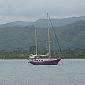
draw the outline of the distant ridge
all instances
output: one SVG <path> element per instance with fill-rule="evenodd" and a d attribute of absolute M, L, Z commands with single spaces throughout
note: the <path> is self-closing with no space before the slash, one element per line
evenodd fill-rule
<path fill-rule="evenodd" d="M 48 24 L 48 23 L 47 19 L 39 19 L 34 22 L 20 21 L 16 21 L 4 24 L 0 25 L 0 27 L 4 27 L 8 26 L 6 27 L 10 26 L 8 27 L 12 26 L 16 26 L 23 27 L 33 25 L 36 27 L 41 28 L 45 27 L 43 28 L 47 28 Z M 73 17 L 63 18 L 59 19 L 53 18 L 51 20 L 54 26 L 55 27 L 62 26 L 76 22 L 76 21 L 85 20 L 85 16 L 81 16 L 79 17 Z"/>
<path fill-rule="evenodd" d="M 60 34 L 61 32 L 60 36 L 62 36 L 60 38 L 63 44 L 62 47 L 71 48 L 85 48 L 85 38 L 84 40 L 85 36 L 85 20 L 82 20 L 75 22 L 71 24 L 66 25 L 59 28 L 60 30 L 61 28 Z"/>
<path fill-rule="evenodd" d="M 34 29 L 33 25 L 35 25 L 37 28 L 38 34 L 39 44 L 40 46 L 43 45 L 42 47 L 46 45 L 47 35 L 47 31 L 46 27 L 47 29 L 46 25 L 44 25 L 45 23 L 43 18 L 43 20 L 41 19 L 42 20 L 38 20 L 35 22 L 26 22 L 20 21 L 8 23 L 6 24 L 0 25 L 0 50 L 13 50 L 18 48 L 25 49 L 29 49 L 30 46 L 34 46 L 35 45 L 34 41 L 35 43 L 34 34 Z M 56 24 L 54 26 L 57 36 L 58 35 L 61 46 L 63 49 L 70 48 L 85 48 L 85 19 L 84 21 L 85 17 L 84 16 L 82 17 L 70 18 L 66 18 L 66 20 L 64 19 L 60 19 L 59 18 L 60 22 L 64 22 L 64 23 L 60 25 L 61 24 L 57 25 L 57 21 Z M 55 41 L 51 44 L 53 45 L 56 50 L 57 48 L 56 44 L 58 44 Z M 40 26 L 40 24 L 38 23 L 43 22 L 42 26 Z M 52 19 L 55 21 L 56 21 L 56 19 Z M 68 25 L 67 22 L 67 21 L 69 21 Z M 46 18 L 45 21 L 47 21 Z M 42 38 L 42 42 L 41 40 Z"/>
<path fill-rule="evenodd" d="M 54 18 L 56 19 L 51 19 L 52 22 L 54 27 L 62 26 L 76 22 L 76 21 L 85 20 L 85 16 L 80 16 L 82 17 L 71 17 L 59 19 Z M 36 21 L 35 20 L 34 25 L 37 27 L 42 27 L 40 28 L 44 27 L 47 27 L 47 23 L 48 23 L 47 19 L 40 19 Z"/>
<path fill-rule="evenodd" d="M 32 24 L 32 22 L 20 21 L 16 21 L 8 23 L 4 24 L 2 24 L 1 23 L 0 28 L 3 27 L 13 27 L 11 26 L 23 27 L 28 26 Z"/>

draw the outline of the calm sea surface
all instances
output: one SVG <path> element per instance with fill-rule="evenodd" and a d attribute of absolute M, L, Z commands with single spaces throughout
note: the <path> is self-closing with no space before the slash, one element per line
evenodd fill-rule
<path fill-rule="evenodd" d="M 59 65 L 51 66 L 53 65 L 45 65 L 41 66 L 28 64 L 28 60 L 0 60 L 0 85 L 85 85 L 85 58 L 84 60 L 80 59 L 74 59 L 76 60 L 71 59 L 67 60 L 69 59 L 65 60 L 66 59 L 62 60 L 63 61 L 59 63 Z M 63 62 L 63 65 L 62 63 Z"/>

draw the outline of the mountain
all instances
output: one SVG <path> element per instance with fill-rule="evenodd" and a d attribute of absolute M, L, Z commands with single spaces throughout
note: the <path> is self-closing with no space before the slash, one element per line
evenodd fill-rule
<path fill-rule="evenodd" d="M 85 48 L 85 38 L 84 40 L 85 36 L 85 20 L 81 21 L 78 21 L 74 23 L 66 25 L 67 26 L 60 27 L 60 29 L 65 29 L 63 30 L 62 31 L 60 35 L 60 37 L 62 44 L 62 46 L 68 48 Z"/>
<path fill-rule="evenodd" d="M 2 28 L 7 27 L 25 27 L 34 25 L 35 27 L 40 28 L 47 28 L 49 24 L 49 23 L 47 19 L 39 19 L 34 22 L 18 21 L 16 21 L 4 24 L 2 24 L 1 23 L 0 28 L 4 27 Z M 54 18 L 55 19 L 52 18 L 51 20 L 53 24 L 54 27 L 65 26 L 65 25 L 73 23 L 77 21 L 84 20 L 85 20 L 85 16 L 82 16 L 78 17 L 71 17 L 58 19 Z"/>
<path fill-rule="evenodd" d="M 33 23 L 32 22 L 20 21 L 16 21 L 8 23 L 4 24 L 2 24 L 1 23 L 0 28 L 11 27 L 22 27 L 29 26 Z"/>
<path fill-rule="evenodd" d="M 51 19 L 52 22 L 54 27 L 57 27 L 62 26 L 76 22 L 76 21 L 85 20 L 85 16 L 80 16 L 82 17 L 72 17 L 60 19 Z M 46 19 L 40 19 L 38 20 L 33 23 L 35 27 L 41 28 L 45 27 L 43 28 L 47 28 L 49 24 L 48 25 L 48 20 Z"/>
<path fill-rule="evenodd" d="M 14 50 L 18 48 L 25 49 L 29 49 L 30 46 L 35 46 L 35 42 L 34 29 L 33 23 L 37 23 L 41 20 L 34 22 L 20 22 L 22 21 L 8 23 L 6 24 L 0 25 L 0 50 Z M 55 26 L 54 27 L 55 31 L 59 39 L 60 44 L 63 49 L 70 48 L 85 48 L 85 38 L 84 40 L 85 36 L 85 20 L 84 20 L 76 19 L 75 22 L 70 21 L 68 21 L 72 23 L 69 23 L 65 25 L 65 24 L 58 26 L 59 25 Z M 39 47 L 48 48 L 47 35 L 47 29 L 43 24 L 40 29 L 39 25 L 36 24 L 38 28 L 37 28 L 38 44 Z M 52 48 L 56 48 L 54 49 L 58 48 L 58 46 L 54 36 L 53 30 L 51 28 L 51 40 L 54 42 L 50 44 L 52 44 Z M 74 19 L 73 17 L 72 21 Z M 84 19 L 84 17 L 82 18 Z"/>

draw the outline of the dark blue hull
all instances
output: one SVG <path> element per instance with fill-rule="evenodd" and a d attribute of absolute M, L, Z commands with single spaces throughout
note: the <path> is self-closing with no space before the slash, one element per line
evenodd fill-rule
<path fill-rule="evenodd" d="M 50 59 L 46 60 L 42 60 L 44 61 L 40 60 L 29 60 L 29 64 L 30 63 L 34 65 L 57 65 L 61 59 Z"/>

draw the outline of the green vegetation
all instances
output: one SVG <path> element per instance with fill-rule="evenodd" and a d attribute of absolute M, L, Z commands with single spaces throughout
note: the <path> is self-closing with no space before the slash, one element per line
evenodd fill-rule
<path fill-rule="evenodd" d="M 22 50 L 18 49 L 13 51 L 9 51 L 1 50 L 0 53 L 0 59 L 27 59 L 28 57 L 28 51 L 26 50 Z"/>
<path fill-rule="evenodd" d="M 24 26 L 18 26 L 16 25 L 10 26 L 10 22 L 8 27 L 8 23 L 7 25 L 0 26 L 0 50 L 14 50 L 19 47 L 20 48 L 24 49 L 28 49 L 31 46 L 35 45 L 35 31 L 33 26 L 28 26 L 22 27 Z M 85 48 L 85 19 L 84 21 L 82 20 L 83 21 L 78 21 L 74 23 L 67 24 L 64 26 L 60 26 L 58 27 L 54 26 L 54 22 L 53 24 L 55 31 L 59 39 L 59 42 L 61 46 L 63 49 L 72 48 Z M 47 42 L 47 28 L 41 27 L 43 28 L 38 27 L 40 28 L 37 28 L 37 33 L 38 43 L 38 47 L 46 47 L 48 43 Z M 52 43 L 52 47 L 53 45 L 56 49 L 56 42 L 53 30 L 51 29 L 50 30 L 50 34 Z M 55 24 L 57 24 L 56 22 Z"/>
<path fill-rule="evenodd" d="M 71 48 L 68 49 L 63 51 L 63 53 L 64 57 L 62 58 L 69 59 L 85 59 L 85 49 L 78 49 L 80 48 L 74 49 L 69 49 Z"/>
<path fill-rule="evenodd" d="M 48 52 L 47 31 L 47 21 L 45 20 L 39 20 L 33 23 L 35 23 L 34 26 L 31 25 L 26 22 L 13 22 L 1 25 L 0 26 L 0 59 L 27 59 L 30 53 L 31 54 L 35 54 L 35 37 L 34 32 L 35 34 L 34 27 L 35 26 L 37 29 L 38 45 L 38 53 L 41 54 L 46 54 Z M 81 17 L 81 20 L 80 18 L 76 19 L 72 18 L 62 19 L 58 21 L 54 19 L 53 24 L 55 31 L 58 37 L 61 48 L 64 49 L 62 52 L 63 57 L 61 58 L 70 59 L 76 59 L 76 58 L 80 59 L 84 59 L 85 57 L 85 17 Z M 60 55 L 59 54 L 56 50 L 58 49 L 58 45 L 55 39 L 54 33 L 52 29 L 50 29 L 51 44 L 52 47 L 50 48 L 54 49 L 51 54 L 52 54 L 53 58 L 54 58 Z M 54 22 L 55 20 L 55 24 Z M 17 48 L 19 49 L 16 49 Z M 25 49 L 27 50 L 24 50 Z"/>
<path fill-rule="evenodd" d="M 25 50 L 17 49 L 18 50 L 10 51 L 0 50 L 0 59 L 27 59 L 28 58 L 30 53 L 30 48 L 29 50 Z M 61 58 L 66 59 L 85 59 L 85 49 L 72 49 L 68 48 L 70 49 L 64 50 L 62 52 L 63 57 Z M 58 56 L 58 52 L 54 51 L 52 51 L 53 58 L 56 58 Z M 46 50 L 42 51 L 42 49 L 39 53 L 45 54 L 47 51 Z M 33 50 L 33 54 L 34 52 L 35 54 L 34 49 L 33 47 L 33 49 L 31 47 L 31 54 Z"/>

